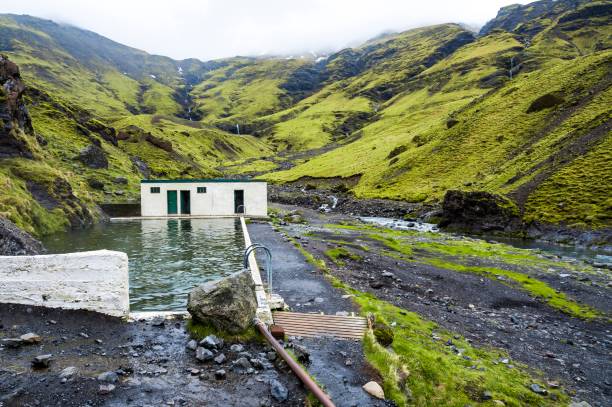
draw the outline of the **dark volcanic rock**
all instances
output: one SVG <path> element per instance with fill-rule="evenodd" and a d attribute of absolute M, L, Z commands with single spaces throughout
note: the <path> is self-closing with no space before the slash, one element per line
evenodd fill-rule
<path fill-rule="evenodd" d="M 81 150 L 78 159 L 84 164 L 91 168 L 97 169 L 108 168 L 108 160 L 104 152 L 100 147 L 93 144 L 90 145 Z"/>
<path fill-rule="evenodd" d="M 43 253 L 45 252 L 43 245 L 37 240 L 25 232 L 21 230 L 14 224 L 10 220 L 0 217 L 0 255 L 33 255 Z"/>
<path fill-rule="evenodd" d="M 87 180 L 89 186 L 94 189 L 99 190 L 103 190 L 104 188 L 104 183 L 101 181 L 91 178 Z"/>
<path fill-rule="evenodd" d="M 151 171 L 147 164 L 141 159 L 139 157 L 135 156 L 130 158 L 135 168 L 140 172 L 142 176 L 148 179 L 151 175 Z"/>
<path fill-rule="evenodd" d="M 475 191 L 469 192 L 454 190 L 449 190 L 446 193 L 443 201 L 441 219 L 439 226 L 451 229 L 468 231 L 477 233 L 482 232 L 499 230 L 508 231 L 514 230 L 520 227 L 521 223 L 517 208 L 511 201 L 501 196 L 482 191 Z"/>
<path fill-rule="evenodd" d="M 146 137 L 146 141 L 147 141 L 156 147 L 157 147 L 167 152 L 172 152 L 173 150 L 172 143 L 169 141 L 156 137 L 149 133 Z"/>
<path fill-rule="evenodd" d="M 564 102 L 563 97 L 555 93 L 548 93 L 534 100 L 528 108 L 526 112 L 528 113 L 537 112 L 544 109 L 556 106 Z"/>
<path fill-rule="evenodd" d="M 36 144 L 36 139 L 34 133 L 29 114 L 23 101 L 22 96 L 25 90 L 25 86 L 21 79 L 19 69 L 17 65 L 4 56 L 0 56 L 0 158 L 17 157 L 33 158 L 32 152 L 29 147 L 25 137 L 32 136 L 32 141 Z"/>
<path fill-rule="evenodd" d="M 189 295 L 187 308 L 195 321 L 207 324 L 211 324 L 220 330 L 232 333 L 238 333 L 242 332 L 251 326 L 257 306 L 251 275 L 247 270 L 233 274 L 223 279 L 208 282 L 197 287 L 191 291 Z"/>

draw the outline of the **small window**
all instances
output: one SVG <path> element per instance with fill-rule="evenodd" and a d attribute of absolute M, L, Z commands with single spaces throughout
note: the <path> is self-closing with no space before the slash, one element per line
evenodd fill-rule
<path fill-rule="evenodd" d="M 160 193 L 160 187 L 151 187 L 150 190 L 151 193 Z"/>
<path fill-rule="evenodd" d="M 207 188 L 205 187 L 197 187 L 197 193 L 205 193 L 207 192 Z"/>

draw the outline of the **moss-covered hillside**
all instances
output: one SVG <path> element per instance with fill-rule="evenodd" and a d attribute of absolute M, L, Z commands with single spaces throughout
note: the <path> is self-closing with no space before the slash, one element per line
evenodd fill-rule
<path fill-rule="evenodd" d="M 524 220 L 584 228 L 610 227 L 612 188 L 610 119 L 612 55 L 611 1 L 543 1 L 505 8 L 476 35 L 457 24 L 436 25 L 378 37 L 359 46 L 320 58 L 240 57 L 204 62 L 193 59 L 177 61 L 124 46 L 90 32 L 28 16 L 0 15 L 0 52 L 19 65 L 24 83 L 29 87 L 24 96 L 34 124 L 33 158 L 16 157 L 0 160 L 0 172 L 7 191 L 0 199 L 0 212 L 31 232 L 46 233 L 72 223 L 70 209 L 49 203 L 40 189 L 60 204 L 67 199 L 53 187 L 59 178 L 69 186 L 76 199 L 96 217 L 95 204 L 138 199 L 138 180 L 143 177 L 191 177 L 252 174 L 280 183 L 333 178 L 335 186 L 343 178 L 356 197 L 378 197 L 429 203 L 439 203 L 447 190 L 485 191 L 506 196 L 516 203 Z M 32 188 L 31 180 L 44 180 L 42 188 Z"/>

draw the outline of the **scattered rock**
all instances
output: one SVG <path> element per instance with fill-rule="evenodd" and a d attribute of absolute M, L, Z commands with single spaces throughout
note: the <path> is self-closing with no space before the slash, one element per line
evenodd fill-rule
<path fill-rule="evenodd" d="M 240 357 L 239 359 L 235 360 L 232 364 L 232 369 L 237 372 L 242 373 L 246 371 L 248 371 L 248 369 L 252 369 L 252 365 L 246 357 Z"/>
<path fill-rule="evenodd" d="M 209 350 L 203 347 L 197 347 L 196 352 L 196 359 L 197 359 L 202 362 L 211 360 L 214 358 L 214 354 Z"/>
<path fill-rule="evenodd" d="M 380 399 L 384 399 L 385 397 L 384 392 L 382 388 L 377 382 L 371 381 L 367 383 L 362 387 L 368 394 Z"/>
<path fill-rule="evenodd" d="M 591 406 L 588 402 L 584 401 L 579 401 L 581 402 L 573 402 L 569 404 L 569 407 L 591 407 Z"/>
<path fill-rule="evenodd" d="M 266 356 L 269 361 L 273 361 L 277 359 L 277 355 L 276 352 L 271 352 L 273 351 L 266 353 Z"/>
<path fill-rule="evenodd" d="M 87 166 L 91 168 L 98 169 L 104 169 L 108 168 L 108 160 L 102 148 L 94 144 L 91 144 L 81 150 L 77 159 Z"/>
<path fill-rule="evenodd" d="M 198 343 L 196 340 L 191 340 L 187 343 L 186 347 L 191 350 L 195 351 L 197 349 Z"/>
<path fill-rule="evenodd" d="M 226 372 L 224 369 L 220 369 L 216 371 L 215 372 L 215 377 L 217 380 L 221 380 L 226 378 Z"/>
<path fill-rule="evenodd" d="M 0 217 L 0 255 L 7 255 L 11 256 L 16 255 L 36 255 L 46 252 L 41 242 L 37 240 L 27 233 L 18 228 L 14 223 L 4 217 Z"/>
<path fill-rule="evenodd" d="M 100 385 L 98 391 L 98 393 L 103 395 L 110 394 L 115 389 L 115 385 L 111 384 L 106 384 L 104 385 Z"/>
<path fill-rule="evenodd" d="M 117 184 L 121 184 L 125 185 L 129 183 L 128 182 L 127 178 L 119 176 L 120 177 L 116 177 L 113 179 L 113 183 Z"/>
<path fill-rule="evenodd" d="M 448 118 L 446 123 L 447 129 L 449 129 L 453 127 L 460 122 L 460 121 L 453 117 L 449 117 L 451 118 Z"/>
<path fill-rule="evenodd" d="M 43 354 L 45 355 L 40 355 L 35 357 L 32 361 L 32 366 L 36 368 L 48 368 L 52 360 L 52 355 L 50 354 Z"/>
<path fill-rule="evenodd" d="M 222 353 L 218 355 L 214 358 L 214 361 L 218 364 L 222 364 L 226 359 L 225 355 Z"/>
<path fill-rule="evenodd" d="M 224 343 L 222 339 L 214 335 L 209 335 L 202 339 L 199 343 L 199 345 L 205 347 L 206 349 L 213 350 L 220 350 L 223 346 Z"/>
<path fill-rule="evenodd" d="M 89 178 L 87 181 L 88 185 L 93 189 L 99 190 L 103 190 L 105 185 L 103 182 L 92 178 Z"/>
<path fill-rule="evenodd" d="M 239 353 L 243 351 L 244 350 L 244 346 L 240 344 L 234 344 L 230 346 L 230 351 L 235 353 Z"/>
<path fill-rule="evenodd" d="M 307 348 L 302 345 L 297 344 L 293 344 L 293 350 L 296 357 L 299 362 L 306 364 L 310 362 L 310 353 Z"/>
<path fill-rule="evenodd" d="M 494 397 L 493 396 L 491 392 L 487 390 L 488 391 L 484 391 L 481 398 L 483 399 L 481 400 L 490 400 Z"/>
<path fill-rule="evenodd" d="M 547 395 L 548 393 L 548 391 L 537 384 L 534 383 L 529 386 L 530 390 L 537 394 L 543 395 Z"/>
<path fill-rule="evenodd" d="M 281 402 L 286 400 L 288 396 L 288 391 L 286 387 L 276 379 L 272 379 L 270 382 L 270 392 L 272 397 L 277 401 Z"/>
<path fill-rule="evenodd" d="M 26 333 L 28 334 L 21 335 L 20 338 L 23 343 L 29 344 L 33 344 L 40 343 L 43 339 L 38 335 L 34 333 Z"/>
<path fill-rule="evenodd" d="M 208 282 L 197 287 L 190 292 L 187 307 L 194 320 L 206 324 L 212 324 L 215 328 L 235 334 L 243 332 L 251 326 L 257 307 L 252 278 L 249 271 L 245 270 L 231 275 L 222 279 Z"/>
<path fill-rule="evenodd" d="M 24 344 L 21 338 L 4 338 L 0 341 L 4 347 L 11 348 L 17 348 L 23 345 Z"/>
<path fill-rule="evenodd" d="M 118 381 L 118 376 L 115 372 L 111 371 L 107 371 L 102 373 L 97 376 L 97 380 L 103 382 L 114 383 Z"/>
<path fill-rule="evenodd" d="M 59 377 L 62 379 L 68 379 L 72 377 L 78 373 L 78 368 L 77 368 L 73 366 L 69 366 L 64 369 L 59 373 Z"/>

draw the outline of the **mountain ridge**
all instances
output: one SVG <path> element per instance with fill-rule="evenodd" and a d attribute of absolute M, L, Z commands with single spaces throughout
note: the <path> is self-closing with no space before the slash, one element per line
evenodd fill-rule
<path fill-rule="evenodd" d="M 476 35 L 458 24 L 443 24 L 393 33 L 329 55 L 325 60 L 235 57 L 203 62 L 196 59 L 175 60 L 127 47 L 90 32 L 80 42 L 75 38 L 82 30 L 31 17 L 0 15 L 0 51 L 21 67 L 22 78 L 29 88 L 25 93 L 37 139 L 45 141 L 35 148 L 40 166 L 31 174 L 21 157 L 0 161 L 0 174 L 13 185 L 9 199 L 0 200 L 0 212 L 31 233 L 48 233 L 68 224 L 65 212 L 44 208 L 28 188 L 29 177 L 48 179 L 43 190 L 52 191 L 53 179 L 46 172 L 59 173 L 94 215 L 96 204 L 137 200 L 139 177 L 260 176 L 270 181 L 303 185 L 313 182 L 323 190 L 339 183 L 356 198 L 387 198 L 440 206 L 446 190 L 485 191 L 510 198 L 527 224 L 548 224 L 587 229 L 610 228 L 608 190 L 595 180 L 611 178 L 604 163 L 609 155 L 610 47 L 610 1 L 543 1 L 503 10 Z M 92 169 L 79 158 L 91 144 L 100 149 L 109 166 Z M 13 197 L 29 209 L 16 212 Z"/>

